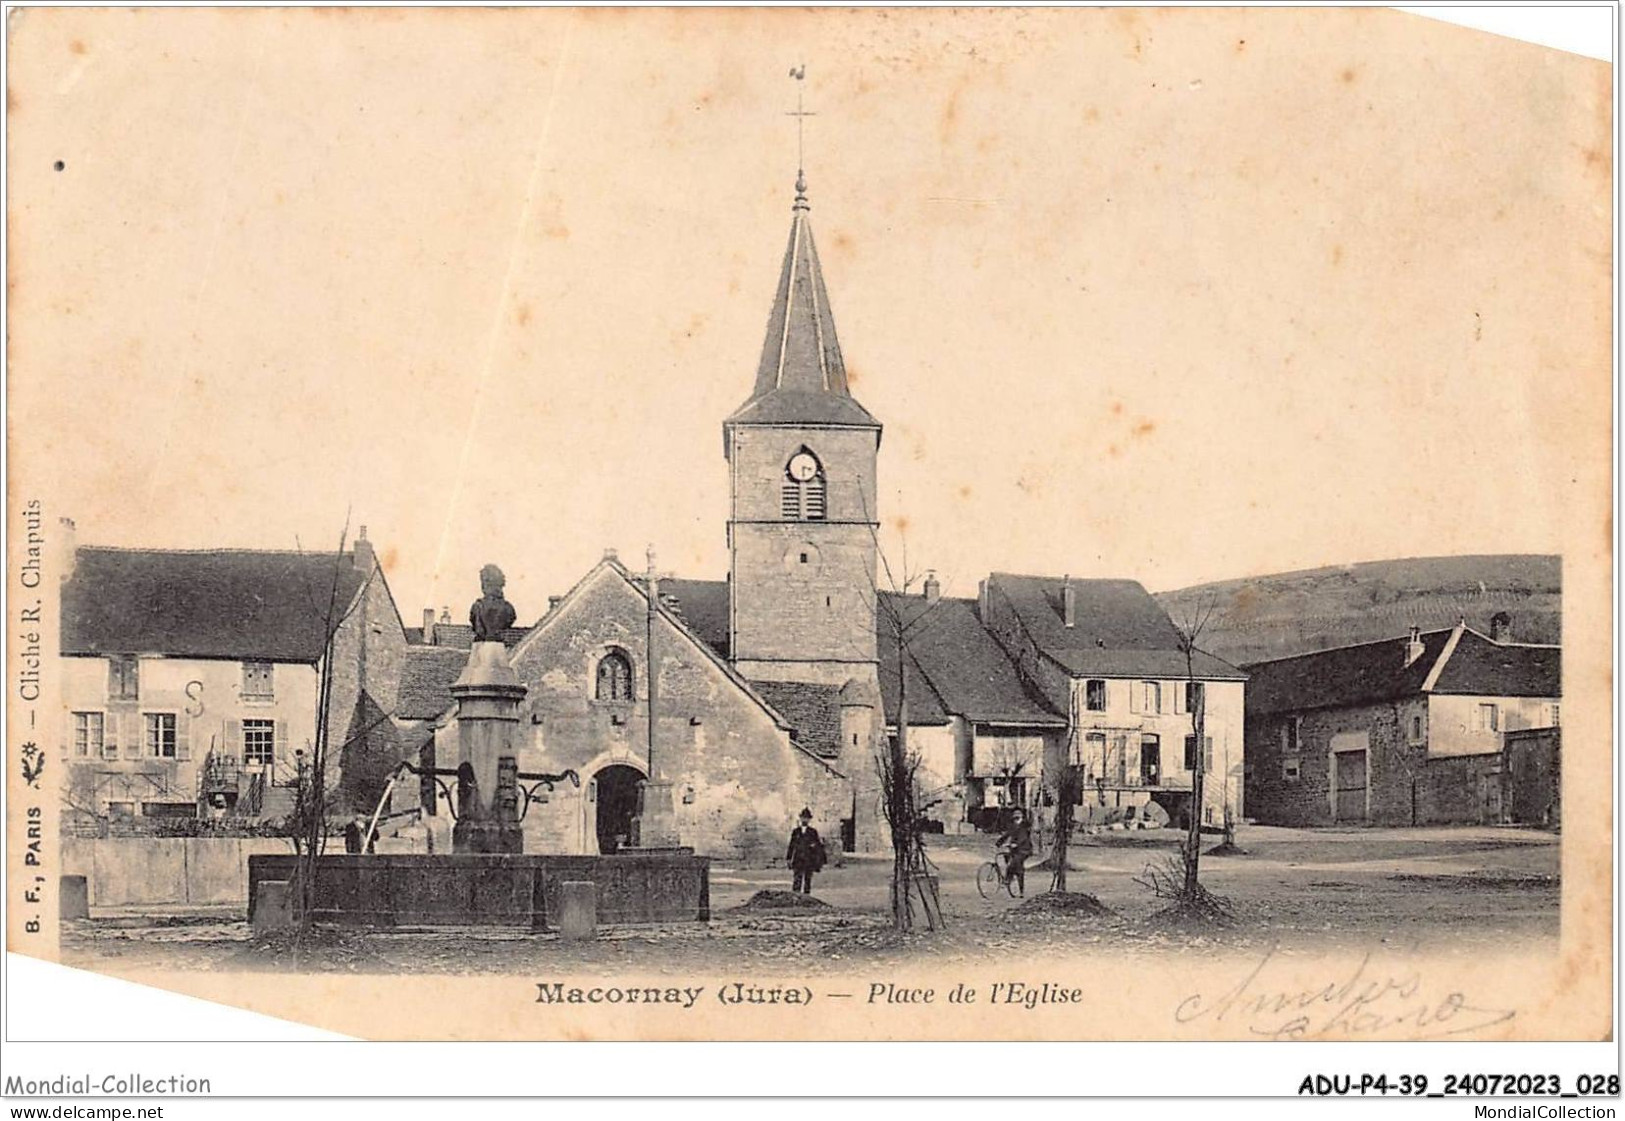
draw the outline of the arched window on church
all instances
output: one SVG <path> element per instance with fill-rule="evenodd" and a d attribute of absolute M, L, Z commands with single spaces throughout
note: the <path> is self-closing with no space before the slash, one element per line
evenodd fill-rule
<path fill-rule="evenodd" d="M 825 520 L 827 512 L 825 473 L 819 460 L 808 448 L 802 447 L 787 461 L 782 488 L 782 516 L 787 520 Z"/>
<path fill-rule="evenodd" d="M 632 701 L 632 680 L 630 659 L 621 650 L 611 650 L 600 659 L 596 673 L 595 698 L 600 701 Z"/>

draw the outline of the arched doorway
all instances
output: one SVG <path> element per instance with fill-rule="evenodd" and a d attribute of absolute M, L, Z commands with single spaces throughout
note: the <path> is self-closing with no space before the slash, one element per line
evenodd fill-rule
<path fill-rule="evenodd" d="M 633 819 L 638 812 L 643 774 L 631 766 L 615 764 L 598 771 L 594 777 L 596 796 L 596 831 L 599 853 L 609 855 L 626 846 L 631 838 Z"/>

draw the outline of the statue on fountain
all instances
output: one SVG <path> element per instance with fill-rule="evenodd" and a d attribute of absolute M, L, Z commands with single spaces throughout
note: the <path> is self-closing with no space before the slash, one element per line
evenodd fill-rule
<path fill-rule="evenodd" d="M 469 616 L 475 642 L 501 642 L 503 632 L 514 625 L 518 616 L 511 603 L 504 598 L 505 577 L 501 569 L 496 564 L 487 564 L 480 571 L 482 597 L 472 604 Z"/>

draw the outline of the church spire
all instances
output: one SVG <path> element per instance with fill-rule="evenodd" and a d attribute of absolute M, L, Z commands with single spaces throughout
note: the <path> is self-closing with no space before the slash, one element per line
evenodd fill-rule
<path fill-rule="evenodd" d="M 855 425 L 879 428 L 878 423 L 851 395 L 818 253 L 813 239 L 805 175 L 798 170 L 790 233 L 751 398 L 729 418 L 729 423 L 802 423 Z"/>

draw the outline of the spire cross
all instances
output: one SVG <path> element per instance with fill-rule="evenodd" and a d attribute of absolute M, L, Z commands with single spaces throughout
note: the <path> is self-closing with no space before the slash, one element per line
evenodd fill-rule
<path fill-rule="evenodd" d="M 789 76 L 797 81 L 797 110 L 784 113 L 797 119 L 798 139 L 798 194 L 804 193 L 804 121 L 806 117 L 817 115 L 816 111 L 805 111 L 803 104 L 803 85 L 805 78 L 805 64 L 790 69 Z"/>

